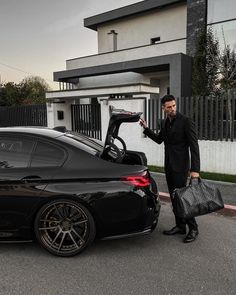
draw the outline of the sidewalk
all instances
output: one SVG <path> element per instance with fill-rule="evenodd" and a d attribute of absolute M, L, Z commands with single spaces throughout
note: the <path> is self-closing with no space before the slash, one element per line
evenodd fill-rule
<path fill-rule="evenodd" d="M 209 180 L 203 180 L 210 183 L 213 183 L 218 186 L 222 194 L 223 200 L 224 200 L 225 208 L 219 211 L 218 212 L 223 214 L 233 216 L 231 215 L 236 216 L 236 184 L 234 183 L 221 182 Z M 165 177 L 165 174 L 161 173 L 153 172 L 151 172 L 152 177 L 154 178 L 157 184 L 159 192 L 160 198 L 163 201 L 170 202 L 170 197 L 169 195 Z"/>

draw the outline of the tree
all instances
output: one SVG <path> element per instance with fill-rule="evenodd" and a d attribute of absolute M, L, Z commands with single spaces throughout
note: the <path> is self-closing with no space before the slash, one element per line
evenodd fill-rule
<path fill-rule="evenodd" d="M 231 50 L 230 46 L 225 44 L 225 46 L 222 54 L 219 58 L 219 72 L 220 76 L 219 80 L 221 88 L 221 89 L 226 90 L 236 88 L 236 52 L 233 50 Z"/>
<path fill-rule="evenodd" d="M 8 82 L 4 84 L 0 85 L 0 106 L 10 106 L 24 104 L 39 104 L 46 103 L 45 92 L 50 89 L 49 85 L 45 81 L 45 80 L 40 77 L 36 76 L 31 76 L 22 80 L 18 85 L 13 82 Z"/>
<path fill-rule="evenodd" d="M 212 27 L 208 27 L 206 39 L 206 68 L 207 83 L 208 95 L 218 95 L 219 93 L 219 57 L 220 55 L 219 42 L 217 38 L 214 35 Z"/>
<path fill-rule="evenodd" d="M 11 106 L 16 105 L 21 103 L 21 99 L 20 90 L 19 86 L 13 82 L 8 82 L 2 85 L 1 84 L 0 101 L 0 105 L 3 106 Z"/>
<path fill-rule="evenodd" d="M 225 107 L 225 115 L 228 115 L 229 119 L 229 123 L 230 137 L 233 133 L 234 119 L 234 115 L 232 111 L 232 92 L 236 87 L 236 52 L 226 43 L 223 30 L 222 31 L 224 44 L 223 50 L 219 50 L 219 41 L 214 35 L 212 27 L 209 27 L 208 30 L 203 30 L 199 36 L 196 47 L 196 54 L 193 61 L 192 91 L 194 96 L 198 95 L 205 96 L 211 96 L 215 97 L 220 95 L 224 95 Z"/>
<path fill-rule="evenodd" d="M 39 104 L 44 103 L 46 102 L 45 93 L 46 91 L 50 89 L 49 85 L 45 82 L 45 80 L 40 77 L 36 76 L 31 76 L 22 80 L 20 84 L 21 94 L 23 102 L 23 104 Z"/>
<path fill-rule="evenodd" d="M 219 69 L 220 77 L 220 83 L 221 91 L 225 94 L 227 102 L 226 106 L 229 118 L 229 127 L 230 137 L 232 136 L 234 127 L 234 119 L 235 113 L 234 115 L 232 107 L 233 95 L 233 88 L 235 93 L 236 83 L 236 52 L 233 50 L 231 50 L 230 46 L 225 44 L 227 43 L 225 41 L 224 43 L 224 49 L 222 54 L 219 59 L 220 59 L 220 65 Z"/>
<path fill-rule="evenodd" d="M 197 40 L 196 47 L 196 53 L 193 60 L 193 75 L 192 79 L 193 91 L 193 95 L 201 95 L 205 96 L 212 95 L 217 95 L 220 91 L 225 90 L 231 89 L 236 87 L 236 54 L 235 50 L 232 50 L 225 40 L 223 29 L 222 32 L 224 42 L 224 46 L 223 50 L 220 50 L 219 45 L 219 41 L 215 36 L 212 27 L 208 27 L 208 30 L 202 30 L 199 35 Z"/>
<path fill-rule="evenodd" d="M 195 96 L 200 95 L 205 96 L 207 92 L 207 87 L 206 66 L 206 33 L 204 29 L 203 28 L 198 36 L 196 43 L 196 51 L 193 59 L 192 76 L 192 92 L 193 96 Z"/>
<path fill-rule="evenodd" d="M 192 92 L 194 96 L 203 96 L 216 95 L 219 91 L 218 85 L 219 81 L 218 82 L 219 68 L 219 59 L 218 59 L 220 51 L 219 50 L 219 44 L 218 40 L 214 37 L 213 31 L 211 27 L 207 28 L 209 29 L 204 29 L 200 31 L 199 35 L 196 42 L 196 52 L 193 61 L 192 87 Z"/>

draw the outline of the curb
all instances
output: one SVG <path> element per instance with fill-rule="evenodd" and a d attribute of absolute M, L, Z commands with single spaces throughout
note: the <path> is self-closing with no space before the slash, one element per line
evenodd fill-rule
<path fill-rule="evenodd" d="M 232 205 L 224 204 L 224 208 L 216 212 L 217 213 L 219 213 L 223 215 L 232 216 L 236 216 L 236 206 Z M 159 196 L 161 201 L 167 202 L 171 202 L 170 197 L 171 196 L 167 193 L 161 192 L 159 192 Z"/>

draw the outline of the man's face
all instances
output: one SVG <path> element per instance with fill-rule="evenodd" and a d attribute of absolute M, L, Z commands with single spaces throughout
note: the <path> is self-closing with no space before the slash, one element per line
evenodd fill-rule
<path fill-rule="evenodd" d="M 163 106 L 163 109 L 165 113 L 166 113 L 168 117 L 175 117 L 176 115 L 176 104 L 175 100 L 170 101 L 166 102 L 165 103 Z"/>

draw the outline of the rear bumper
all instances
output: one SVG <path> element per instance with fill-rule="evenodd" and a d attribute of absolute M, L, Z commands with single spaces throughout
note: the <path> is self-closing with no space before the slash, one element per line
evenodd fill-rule
<path fill-rule="evenodd" d="M 159 194 L 153 194 L 152 192 L 152 205 L 149 205 L 148 210 L 149 211 L 147 221 L 147 226 L 150 226 L 151 231 L 153 231 L 156 227 L 158 222 L 160 211 L 161 206 L 160 201 Z"/>
<path fill-rule="evenodd" d="M 158 194 L 154 194 L 149 191 L 151 193 L 149 193 L 145 196 L 146 200 L 146 205 L 144 211 L 145 212 L 142 218 L 142 223 L 138 226 L 136 223 L 136 229 L 133 229 L 129 231 L 124 231 L 124 233 L 119 232 L 119 233 L 108 234 L 108 235 L 99 237 L 100 239 L 105 240 L 117 239 L 134 237 L 139 236 L 146 235 L 152 232 L 156 227 L 158 223 L 158 220 L 161 206 L 159 196 Z"/>

